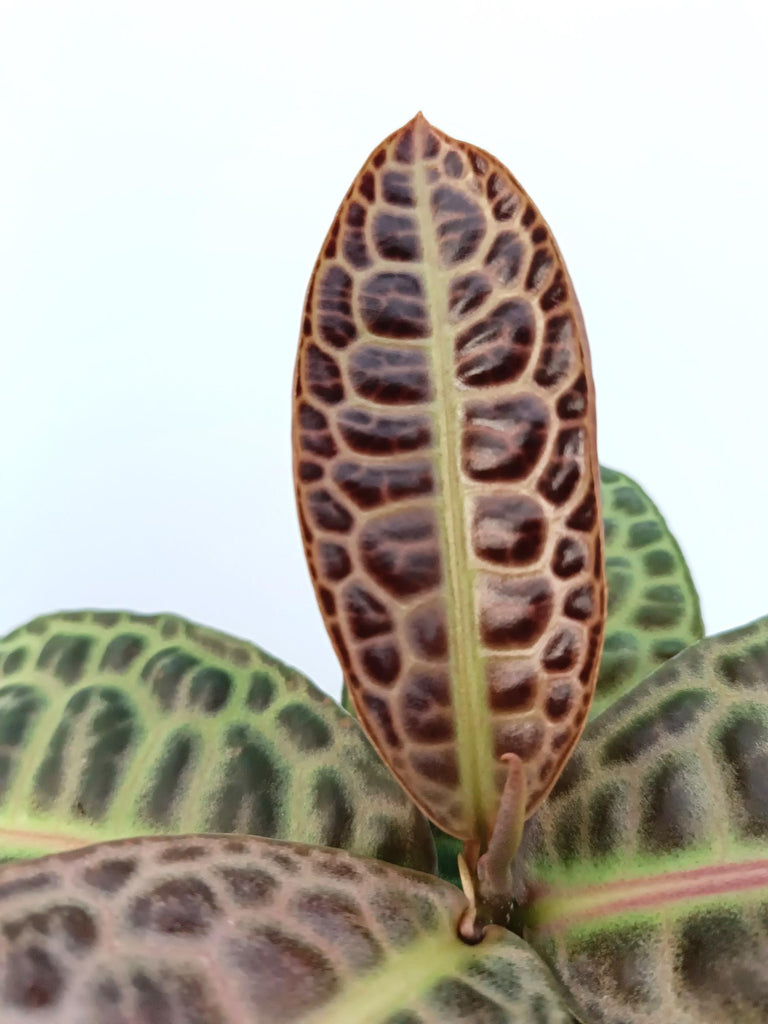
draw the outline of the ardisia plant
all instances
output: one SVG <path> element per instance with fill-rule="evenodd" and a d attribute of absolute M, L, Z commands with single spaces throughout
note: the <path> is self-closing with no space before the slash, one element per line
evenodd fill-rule
<path fill-rule="evenodd" d="M 586 335 L 571 281 L 550 231 L 523 189 L 495 157 L 437 131 L 420 114 L 376 148 L 354 181 L 323 244 L 307 293 L 294 385 L 294 462 L 300 525 L 317 598 L 345 677 L 350 715 L 299 673 L 253 645 L 169 615 L 82 611 L 41 617 L 0 640 L 0 859 L 0 986 L 2 1024 L 559 1024 L 713 1024 L 768 1021 L 768 620 L 704 640 L 698 599 L 682 554 L 657 509 L 634 481 L 597 463 L 594 399 Z"/>

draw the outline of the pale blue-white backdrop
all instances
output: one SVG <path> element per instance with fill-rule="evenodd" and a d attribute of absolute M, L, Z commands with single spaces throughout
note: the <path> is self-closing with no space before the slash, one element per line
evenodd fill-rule
<path fill-rule="evenodd" d="M 0 22 L 0 634 L 38 613 L 79 605 L 173 611 L 255 640 L 338 694 L 340 674 L 317 612 L 301 553 L 291 485 L 289 449 L 290 390 L 301 302 L 316 252 L 352 176 L 375 144 L 421 109 L 439 128 L 489 149 L 507 164 L 541 207 L 565 254 L 587 320 L 597 387 L 600 461 L 636 476 L 662 507 L 692 566 L 710 632 L 768 614 L 765 463 L 768 377 L 766 314 L 768 15 L 764 0 L 611 0 L 520 2 L 391 0 L 386 3 L 134 0 L 129 5 L 73 0 L 1 0 Z"/>

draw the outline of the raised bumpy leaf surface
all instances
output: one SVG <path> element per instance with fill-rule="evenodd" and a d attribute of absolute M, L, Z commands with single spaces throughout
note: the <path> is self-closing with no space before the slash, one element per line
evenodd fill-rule
<path fill-rule="evenodd" d="M 170 615 L 142 616 L 121 612 L 72 612 L 37 619 L 0 640 L 0 856 L 27 857 L 124 836 L 195 831 L 241 832 L 341 847 L 426 871 L 434 866 L 434 850 L 427 823 L 389 774 L 357 724 L 306 678 L 253 645 Z"/>
<path fill-rule="evenodd" d="M 523 885 L 525 934 L 557 971 L 587 1021 L 603 1024 L 721 1024 L 732 1021 L 747 1024 L 768 1021 L 768 618 L 747 627 L 704 640 L 672 659 L 588 726 L 574 755 L 547 801 L 527 826 L 515 870 Z"/>
<path fill-rule="evenodd" d="M 657 508 L 636 482 L 622 473 L 602 467 L 601 478 L 608 602 L 605 641 L 590 717 L 594 718 L 619 697 L 633 688 L 662 663 L 703 637 L 704 630 L 697 593 L 680 549 Z"/>
<path fill-rule="evenodd" d="M 456 922 L 466 904 L 458 890 L 432 877 L 349 856 L 346 852 L 245 837 L 189 837 L 126 839 L 0 869 L 0 1019 L 6 1024 L 278 1024 L 295 1021 L 314 1024 L 564 1024 L 571 1019 L 546 968 L 530 948 L 512 934 L 494 926 L 480 945 L 468 946 L 456 937 Z"/>
<path fill-rule="evenodd" d="M 600 467 L 608 597 L 605 638 L 596 688 L 590 712 L 592 718 L 640 682 L 662 663 L 704 636 L 698 596 L 680 549 L 655 505 L 635 481 L 619 471 Z M 462 846 L 456 839 L 433 826 L 440 877 L 459 885 L 457 858 Z M 353 711 L 345 683 L 342 695 L 343 707 Z"/>
<path fill-rule="evenodd" d="M 507 774 L 502 755 L 514 754 L 523 762 L 526 813 L 532 813 L 557 778 L 586 720 L 602 643 L 604 588 L 592 386 L 583 322 L 562 258 L 540 213 L 508 171 L 489 154 L 440 133 L 419 116 L 378 146 L 353 182 L 323 245 L 308 291 L 295 380 L 294 453 L 299 509 L 305 548 L 320 605 L 362 722 L 395 774 L 436 823 L 458 837 L 484 842 L 493 828 Z"/>

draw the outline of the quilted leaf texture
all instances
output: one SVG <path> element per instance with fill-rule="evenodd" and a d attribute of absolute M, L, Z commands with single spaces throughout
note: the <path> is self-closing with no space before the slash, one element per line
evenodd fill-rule
<path fill-rule="evenodd" d="M 384 767 L 357 724 L 305 677 L 254 645 L 171 615 L 142 616 L 126 612 L 76 611 L 38 618 L 0 640 L 0 852 L 4 858 L 28 857 L 114 838 L 195 831 L 238 832 L 339 847 L 422 870 L 433 870 L 435 853 L 427 822 Z"/>
<path fill-rule="evenodd" d="M 602 467 L 601 474 L 608 602 L 606 632 L 597 685 L 589 716 L 593 719 L 619 697 L 630 690 L 661 664 L 705 636 L 697 592 L 680 548 L 655 504 L 634 480 L 618 471 Z"/>
<path fill-rule="evenodd" d="M 487 847 L 498 820 L 533 813 L 553 785 L 581 732 L 593 693 L 602 643 L 605 597 L 593 390 L 585 330 L 570 279 L 551 232 L 522 187 L 498 160 L 474 146 L 451 139 L 419 115 L 375 149 L 353 182 L 323 244 L 308 290 L 295 378 L 294 467 L 304 544 L 318 599 L 360 719 L 397 778 L 437 825 L 482 850 Z"/>
<path fill-rule="evenodd" d="M 722 1024 L 727 1021 L 754 1024 L 768 1020 L 768 618 L 746 627 L 703 640 L 671 659 L 587 726 L 578 749 L 543 808 L 527 823 L 514 874 L 521 881 L 523 931 L 570 990 L 578 1013 L 595 1024 Z"/>
<path fill-rule="evenodd" d="M 681 551 L 659 511 L 637 482 L 623 473 L 601 466 L 602 499 L 608 598 L 605 641 L 589 718 L 594 717 L 639 683 L 656 668 L 704 636 L 698 596 Z M 459 885 L 457 862 L 462 843 L 433 825 L 440 877 Z M 343 705 L 351 711 L 351 702 L 345 683 L 342 696 Z"/>
<path fill-rule="evenodd" d="M 247 837 L 188 836 L 124 840 L 6 866 L 0 872 L 0 1018 L 4 1024 L 387 1024 L 560 1024 L 572 1020 L 548 971 L 533 951 L 511 933 L 493 926 L 480 944 L 469 946 L 456 937 L 456 924 L 467 903 L 456 889 L 434 877 L 351 856 L 347 852 Z"/>

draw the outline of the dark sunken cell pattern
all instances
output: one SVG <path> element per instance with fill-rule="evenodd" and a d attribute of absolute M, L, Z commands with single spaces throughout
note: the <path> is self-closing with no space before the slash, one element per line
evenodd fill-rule
<path fill-rule="evenodd" d="M 747 627 L 699 642 L 625 696 L 586 729 L 577 753 L 544 807 L 526 827 L 523 845 L 529 883 L 537 874 L 537 862 L 554 864 L 619 864 L 626 878 L 633 873 L 633 858 L 643 857 L 638 870 L 648 877 L 653 857 L 685 856 L 680 869 L 723 869 L 722 847 L 737 842 L 751 844 L 750 862 L 760 860 L 768 831 L 768 618 Z M 542 951 L 574 995 L 588 1019 L 642 1021 L 693 1019 L 707 1024 L 730 1020 L 759 1021 L 768 1019 L 768 901 L 762 881 L 751 890 L 731 894 L 725 887 L 714 904 L 693 894 L 672 911 L 661 930 L 645 907 L 634 922 L 629 911 L 580 937 L 565 937 Z"/>
<path fill-rule="evenodd" d="M 449 324 L 461 476 L 474 488 L 468 501 L 467 560 L 476 573 L 477 631 L 493 714 L 494 758 L 507 749 L 527 762 L 529 812 L 546 794 L 583 726 L 598 659 L 604 594 L 597 537 L 600 526 L 591 435 L 592 395 L 585 371 L 578 315 L 565 271 L 547 228 L 516 182 L 495 160 L 426 126 L 418 119 L 378 147 L 348 194 L 320 255 L 308 296 L 297 371 L 294 431 L 298 496 L 305 547 L 321 606 L 353 697 L 395 772 L 449 828 L 462 832 L 469 827 L 457 796 L 447 611 L 440 592 L 444 582 L 438 517 L 440 416 L 436 416 L 433 348 L 440 323 Z M 436 259 L 445 281 L 444 309 L 427 293 L 426 258 Z M 543 666 L 527 653 L 548 630 L 553 634 Z"/>
<path fill-rule="evenodd" d="M 633 1022 L 692 1019 L 703 1024 L 718 1024 L 725 1021 L 763 1022 L 768 1012 L 768 921 L 757 905 L 697 906 L 694 902 L 686 914 L 680 915 L 666 933 L 650 921 L 621 923 L 583 938 L 565 939 L 561 977 L 588 1019 L 603 1022 L 622 1020 Z"/>
<path fill-rule="evenodd" d="M 140 1024 L 181 1021 L 193 1024 L 239 1024 L 248 1007 L 257 1006 L 265 1019 L 291 1021 L 326 1004 L 350 982 L 381 967 L 392 952 L 407 954 L 407 946 L 440 927 L 448 941 L 464 900 L 455 889 L 323 848 L 272 843 L 266 839 L 199 836 L 126 840 L 46 858 L 44 876 L 38 863 L 11 866 L 0 894 L 0 936 L 5 954 L 0 962 L 0 1015 L 6 1024 L 125 1021 Z M 461 1001 L 441 1015 L 426 1014 L 425 1021 L 469 1021 L 468 1008 L 498 1007 L 493 997 L 517 994 L 519 972 L 526 967 L 527 997 L 555 999 L 547 990 L 543 972 L 519 962 L 516 950 L 504 947 L 486 963 L 471 964 L 467 978 L 450 981 L 461 989 Z M 427 991 L 425 1003 L 445 1001 L 448 989 Z"/>
<path fill-rule="evenodd" d="M 426 823 L 387 772 L 358 729 L 306 679 L 252 645 L 167 615 L 151 617 L 109 612 L 61 614 L 40 619 L 0 641 L 0 808 L 17 799 L 17 786 L 24 787 L 24 799 L 18 806 L 28 835 L 29 856 L 35 854 L 35 827 L 48 834 L 51 814 L 65 826 L 101 827 L 104 839 L 159 830 L 167 833 L 209 830 L 289 838 L 298 834 L 369 856 L 387 856 L 380 832 L 400 837 L 399 847 L 389 844 L 399 863 L 427 871 L 434 867 L 434 851 Z M 349 596 L 363 632 L 377 636 L 376 607 L 352 589 Z M 350 573 L 345 548 L 328 544 L 323 558 L 340 580 Z M 425 649 L 435 649 L 434 622 L 425 611 L 418 634 Z M 381 673 L 391 670 L 392 654 L 383 647 L 369 651 Z M 394 491 L 419 484 L 417 476 L 391 475 L 386 485 Z M 109 817 L 117 799 L 129 809 L 117 832 Z M 30 774 L 20 778 L 19 767 L 33 743 L 38 752 Z M 291 820 L 288 809 L 296 803 L 305 810 L 301 824 Z M 310 772 L 294 773 L 292 765 L 310 763 Z M 371 557 L 384 557 L 380 548 Z"/>
<path fill-rule="evenodd" d="M 623 693 L 629 690 L 663 662 L 679 653 L 704 635 L 698 599 L 683 558 L 676 543 L 650 499 L 635 482 L 621 473 L 603 468 L 601 472 L 609 618 L 592 715 L 596 715 Z"/>

